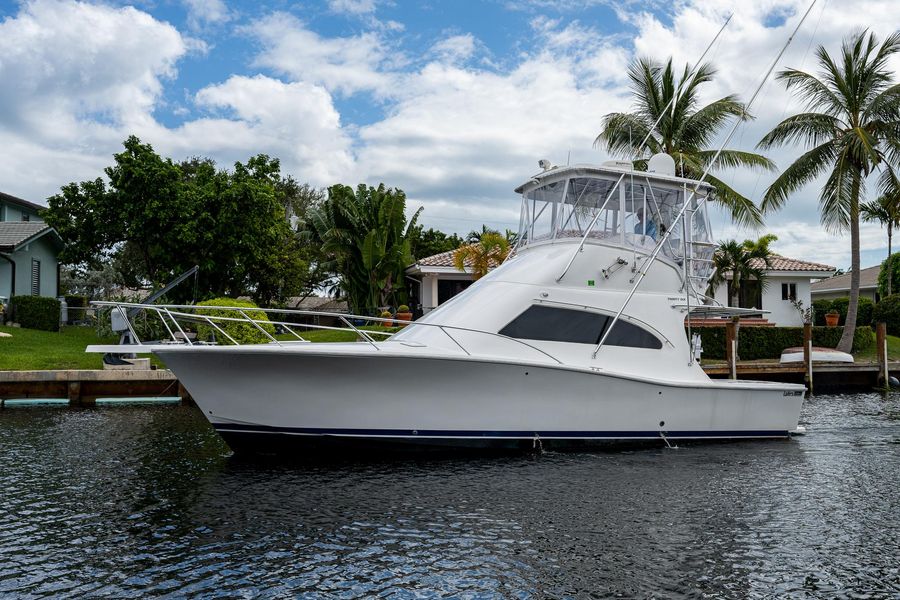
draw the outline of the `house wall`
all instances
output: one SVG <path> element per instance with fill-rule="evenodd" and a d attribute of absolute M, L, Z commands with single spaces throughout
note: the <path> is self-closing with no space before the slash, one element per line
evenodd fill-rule
<path fill-rule="evenodd" d="M 23 220 L 23 214 L 29 214 L 29 220 L 33 222 L 38 221 L 43 221 L 38 216 L 36 211 L 32 211 L 12 204 L 0 202 L 0 221 L 6 221 L 10 222 Z"/>
<path fill-rule="evenodd" d="M 779 326 L 802 326 L 802 319 L 799 313 L 790 301 L 782 299 L 782 283 L 794 283 L 796 287 L 796 293 L 797 299 L 803 302 L 804 307 L 809 307 L 811 303 L 811 282 L 809 277 L 785 276 L 770 274 L 768 280 L 768 284 L 762 293 L 762 306 L 756 307 L 770 312 L 763 317 Z M 722 284 L 716 289 L 714 294 L 715 300 L 725 306 L 729 306 L 729 300 L 727 296 L 727 285 Z"/>
<path fill-rule="evenodd" d="M 55 249 L 48 236 L 38 239 L 17 251 L 9 255 L 16 263 L 16 281 L 15 285 L 16 295 L 29 295 L 31 291 L 32 257 L 41 262 L 40 295 L 54 297 L 58 296 L 57 281 L 57 259 Z M 10 264 L 4 260 L 0 259 L 0 296 L 11 297 Z"/>

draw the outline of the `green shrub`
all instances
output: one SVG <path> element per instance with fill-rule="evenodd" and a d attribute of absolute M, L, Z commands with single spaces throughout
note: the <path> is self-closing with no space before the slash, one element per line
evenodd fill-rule
<path fill-rule="evenodd" d="M 828 299 L 815 300 L 812 304 L 814 311 L 814 325 L 826 326 L 825 315 L 832 310 L 838 311 L 839 315 L 839 325 L 844 325 L 846 319 L 849 303 L 849 298 Z M 858 306 L 857 317 L 857 326 L 870 326 L 873 322 L 873 315 L 874 303 L 869 299 L 864 297 L 860 297 Z"/>
<path fill-rule="evenodd" d="M 267 343 L 271 340 L 251 322 L 232 322 L 213 319 L 214 323 L 240 344 L 246 344 Z M 240 300 L 224 297 L 201 302 L 196 306 L 223 306 L 238 307 L 248 309 L 257 309 L 257 305 L 250 301 Z M 197 324 L 198 340 L 208 340 L 214 337 L 219 344 L 230 345 L 231 341 L 220 334 L 211 326 L 204 324 Z M 208 309 L 206 310 L 195 310 L 195 314 L 213 317 L 220 317 L 243 318 L 238 311 Z M 269 320 L 265 312 L 258 310 L 244 310 L 245 315 L 255 320 L 264 321 Z M 274 326 L 269 324 L 261 324 L 262 328 L 272 336 L 275 331 Z"/>
<path fill-rule="evenodd" d="M 10 301 L 12 319 L 25 328 L 49 331 L 58 331 L 60 327 L 61 305 L 59 301 L 54 298 L 37 296 L 13 296 Z"/>
<path fill-rule="evenodd" d="M 887 334 L 896 336 L 900 335 L 900 292 L 882 299 L 875 307 L 873 313 L 873 318 L 875 322 L 884 322 L 886 325 Z"/>
<path fill-rule="evenodd" d="M 832 299 L 820 299 L 812 302 L 812 306 L 814 314 L 813 321 L 814 325 L 821 326 L 826 326 L 825 316 L 832 308 Z"/>
<path fill-rule="evenodd" d="M 89 304 L 88 297 L 83 295 L 66 295 L 65 299 L 68 309 L 68 316 L 67 323 L 70 324 L 80 321 L 84 321 L 86 318 L 86 309 Z"/>
<path fill-rule="evenodd" d="M 779 358 L 785 348 L 803 346 L 803 327 L 754 327 L 746 326 L 739 329 L 738 354 L 742 360 L 771 359 Z M 721 360 L 725 358 L 725 327 L 695 327 L 692 332 L 701 334 L 704 358 Z M 812 334 L 813 345 L 832 348 L 837 346 L 843 331 L 843 327 L 813 327 Z M 874 333 L 871 327 L 861 326 L 856 329 L 853 346 L 853 352 L 866 349 L 874 343 Z"/>
<path fill-rule="evenodd" d="M 402 305 L 398 306 L 397 311 L 399 313 L 406 313 L 410 312 L 409 306 L 408 306 L 404 304 L 400 304 Z"/>

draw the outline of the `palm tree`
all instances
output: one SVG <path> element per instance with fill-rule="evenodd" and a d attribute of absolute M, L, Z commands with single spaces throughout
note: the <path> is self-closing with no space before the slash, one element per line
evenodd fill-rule
<path fill-rule="evenodd" d="M 413 262 L 410 242 L 421 208 L 408 221 L 405 215 L 406 197 L 402 190 L 386 188 L 382 183 L 377 188 L 361 184 L 355 189 L 338 183 L 327 190 L 327 199 L 308 210 L 301 239 L 320 248 L 326 259 L 324 267 L 336 275 L 353 311 L 359 313 L 375 313 L 379 307 L 402 304 L 408 301 L 403 270 Z"/>
<path fill-rule="evenodd" d="M 464 245 L 458 248 L 453 255 L 454 266 L 461 271 L 465 271 L 467 261 L 469 262 L 473 271 L 473 279 L 477 280 L 487 274 L 490 269 L 502 263 L 508 255 L 510 248 L 509 242 L 505 236 L 499 233 L 487 231 L 479 236 L 479 240 L 475 243 Z"/>
<path fill-rule="evenodd" d="M 885 161 L 896 163 L 900 155 L 900 86 L 895 84 L 887 64 L 889 57 L 900 50 L 900 32 L 894 32 L 879 48 L 875 34 L 861 31 L 844 38 L 838 61 L 831 57 L 823 46 L 818 47 L 816 53 L 820 70 L 817 76 L 795 69 L 787 69 L 776 76 L 808 103 L 806 112 L 786 118 L 761 140 L 759 147 L 768 148 L 789 143 L 799 143 L 810 148 L 787 168 L 766 191 L 762 205 L 764 212 L 781 208 L 792 193 L 827 173 L 827 178 L 820 194 L 820 219 L 827 229 L 838 232 L 849 231 L 851 242 L 851 293 L 845 325 L 838 349 L 847 352 L 851 351 L 855 330 L 859 295 L 860 257 L 859 225 L 860 201 L 865 195 L 865 178 L 880 168 L 882 172 L 881 188 L 887 187 L 894 172 Z"/>
<path fill-rule="evenodd" d="M 731 289 L 729 295 L 729 306 L 738 306 L 743 282 L 754 280 L 759 282 L 760 290 L 764 290 L 768 283 L 766 269 L 770 266 L 773 254 L 768 246 L 778 238 L 772 234 L 767 234 L 756 240 L 746 240 L 742 243 L 732 240 L 728 240 L 720 243 L 714 255 L 713 260 L 715 270 L 713 276 L 710 280 L 710 295 L 712 295 L 717 287 L 728 283 L 729 275 L 731 280 Z"/>
<path fill-rule="evenodd" d="M 603 130 L 593 143 L 617 156 L 640 157 L 634 162 L 637 169 L 646 169 L 647 158 L 656 153 L 667 153 L 674 158 L 678 175 L 698 180 L 717 152 L 709 147 L 727 121 L 733 117 L 744 119 L 751 118 L 744 105 L 732 94 L 701 107 L 698 100 L 698 90 L 702 84 L 712 80 L 715 71 L 710 64 L 702 64 L 688 81 L 690 70 L 687 65 L 677 82 L 671 57 L 664 66 L 647 58 L 641 58 L 629 67 L 632 90 L 636 98 L 635 112 L 626 113 L 609 113 L 603 119 Z M 749 199 L 740 194 L 718 178 L 708 174 L 706 180 L 716 188 L 715 200 L 729 209 L 736 223 L 757 226 L 763 222 L 759 208 Z M 773 170 L 775 164 L 764 156 L 754 153 L 725 149 L 719 156 L 718 165 L 725 168 L 744 167 Z M 648 136 L 646 147 L 640 147 L 640 142 Z M 673 97 L 676 102 L 668 106 Z M 650 131 L 658 119 L 659 123 Z"/>
<path fill-rule="evenodd" d="M 892 249 L 892 236 L 893 228 L 900 225 L 900 196 L 881 195 L 877 200 L 868 202 L 860 205 L 860 212 L 863 220 L 868 222 L 877 221 L 887 227 L 888 245 L 888 252 L 886 262 L 886 270 L 888 274 L 887 281 L 887 295 L 891 295 L 892 291 L 892 271 L 891 267 Z"/>

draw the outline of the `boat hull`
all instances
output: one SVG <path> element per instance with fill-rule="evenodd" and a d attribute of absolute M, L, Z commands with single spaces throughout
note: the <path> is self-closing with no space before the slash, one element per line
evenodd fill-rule
<path fill-rule="evenodd" d="M 211 423 L 236 452 L 306 447 L 329 451 L 341 448 L 379 448 L 494 449 L 563 448 L 670 440 L 712 440 L 786 437 L 797 427 L 802 400 L 802 387 L 786 384 L 711 381 L 666 383 L 595 371 L 547 365 L 513 363 L 478 357 L 423 357 L 373 353 L 357 355 L 316 351 L 309 347 L 280 352 L 262 351 L 232 347 L 180 348 L 157 353 L 176 374 Z"/>

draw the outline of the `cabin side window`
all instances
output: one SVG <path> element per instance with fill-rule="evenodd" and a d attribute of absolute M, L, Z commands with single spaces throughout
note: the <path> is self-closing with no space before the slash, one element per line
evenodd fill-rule
<path fill-rule="evenodd" d="M 586 311 L 553 307 L 541 305 L 533 305 L 515 318 L 498 332 L 502 335 L 520 339 L 576 343 L 596 345 L 612 320 L 610 316 Z M 618 320 L 604 343 L 608 345 L 639 348 L 662 349 L 662 343 L 655 335 L 630 322 Z"/>

